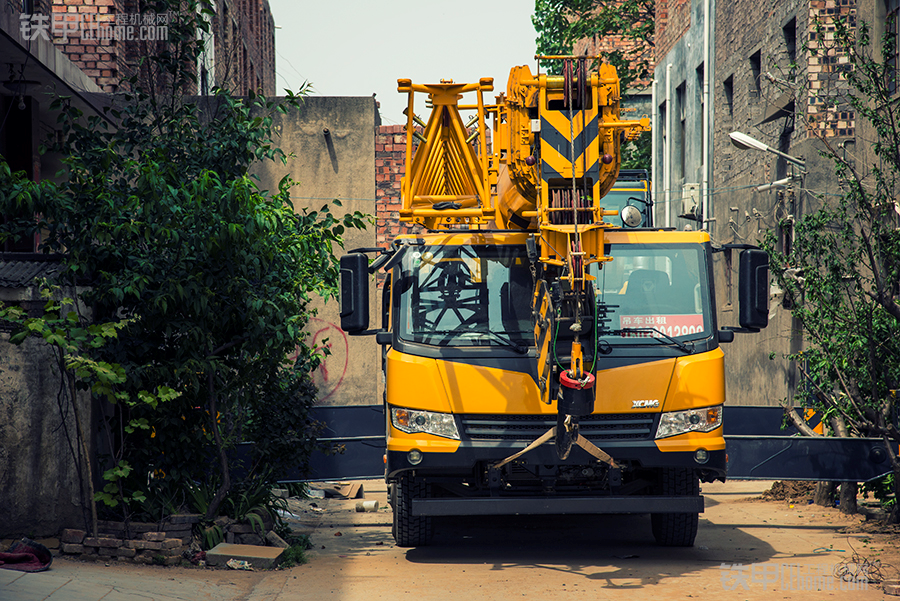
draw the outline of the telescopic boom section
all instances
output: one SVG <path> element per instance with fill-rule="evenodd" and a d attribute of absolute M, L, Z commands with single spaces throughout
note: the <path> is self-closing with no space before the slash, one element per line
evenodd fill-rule
<path fill-rule="evenodd" d="M 499 110 L 502 120 L 509 123 L 508 135 L 499 137 L 498 144 L 508 146 L 508 152 L 499 151 L 500 162 L 509 157 L 507 171 L 513 180 L 536 179 L 534 204 L 511 214 L 506 213 L 502 197 L 498 210 L 510 226 L 527 221 L 540 229 L 540 260 L 545 264 L 564 268 L 571 286 L 584 281 L 584 270 L 589 264 L 609 260 L 603 254 L 604 243 L 603 230 L 613 226 L 602 219 L 617 213 L 603 209 L 603 198 L 616 182 L 621 160 L 621 144 L 650 129 L 649 119 L 620 120 L 620 81 L 613 66 L 601 64 L 595 72 L 587 68 L 598 57 L 586 56 L 537 56 L 542 60 L 558 60 L 562 62 L 562 75 L 541 74 L 534 76 L 527 67 L 516 67 L 511 72 L 506 97 Z M 530 167 L 534 172 L 526 173 L 524 167 Z M 497 189 L 506 188 L 501 181 Z"/>
<path fill-rule="evenodd" d="M 427 85 L 414 84 L 408 79 L 398 79 L 398 91 L 408 94 L 407 120 L 406 173 L 401 186 L 402 207 L 399 213 L 400 220 L 419 223 L 430 229 L 463 226 L 478 226 L 493 223 L 495 213 L 491 191 L 483 93 L 493 91 L 493 79 L 483 77 L 477 84 L 456 84 L 451 81 Z M 467 92 L 477 93 L 477 115 L 468 124 L 464 123 L 459 111 L 459 99 Z M 414 111 L 415 92 L 427 94 L 432 112 L 427 124 L 417 117 Z M 413 139 L 419 140 L 419 147 L 413 152 Z M 468 131 L 474 125 L 474 132 Z"/>

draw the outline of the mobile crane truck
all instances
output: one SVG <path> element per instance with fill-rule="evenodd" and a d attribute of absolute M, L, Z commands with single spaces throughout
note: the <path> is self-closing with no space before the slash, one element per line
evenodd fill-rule
<path fill-rule="evenodd" d="M 506 92 L 487 105 L 483 95 L 493 90 L 493 80 L 425 85 L 398 79 L 398 91 L 408 94 L 405 178 L 402 182 L 400 220 L 423 225 L 424 233 L 398 236 L 388 249 L 357 249 L 341 258 L 341 328 L 351 333 L 368 333 L 368 277 L 379 268 L 385 270 L 381 329 L 374 333 L 383 350 L 386 414 L 386 475 L 394 517 L 393 534 L 398 546 L 424 546 L 430 537 L 432 517 L 452 515 L 650 513 L 654 539 L 665 546 L 692 546 L 704 506 L 698 483 L 725 479 L 727 458 L 723 436 L 724 356 L 719 344 L 733 340 L 735 331 L 755 331 L 767 324 L 768 260 L 762 250 L 742 249 L 739 262 L 740 328 L 717 328 L 712 272 L 712 244 L 706 231 L 677 231 L 653 226 L 649 186 L 635 176 L 615 194 L 622 143 L 649 129 L 649 119 L 619 119 L 620 84 L 613 66 L 590 67 L 596 56 L 537 57 L 562 63 L 562 75 L 533 74 L 526 65 L 512 68 Z M 425 94 L 432 111 L 427 123 L 415 114 L 415 96 Z M 380 252 L 370 264 L 365 252 Z M 466 123 L 460 111 L 475 113 Z M 492 120 L 491 146 L 486 126 Z"/>

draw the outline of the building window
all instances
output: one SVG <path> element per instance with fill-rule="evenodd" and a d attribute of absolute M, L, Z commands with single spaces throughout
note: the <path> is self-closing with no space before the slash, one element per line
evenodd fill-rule
<path fill-rule="evenodd" d="M 789 65 L 794 64 L 796 61 L 797 54 L 796 25 L 796 18 L 792 18 L 782 29 L 786 48 L 786 52 Z"/>
<path fill-rule="evenodd" d="M 684 82 L 676 88 L 676 103 L 679 119 L 678 139 L 676 141 L 676 152 L 678 156 L 679 164 L 679 170 L 673 179 L 682 179 L 685 177 L 686 169 L 685 154 L 686 156 L 686 116 L 687 112 L 686 105 L 686 86 Z"/>
<path fill-rule="evenodd" d="M 734 114 L 734 98 L 733 75 L 730 75 L 723 83 L 723 88 L 726 110 L 728 118 L 733 118 Z"/>
<path fill-rule="evenodd" d="M 761 51 L 757 51 L 749 58 L 750 66 L 751 80 L 749 89 L 751 98 L 757 100 L 761 97 Z"/>

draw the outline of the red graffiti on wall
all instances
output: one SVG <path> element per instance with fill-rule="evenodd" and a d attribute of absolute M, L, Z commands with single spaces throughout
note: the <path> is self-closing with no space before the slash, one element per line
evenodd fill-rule
<path fill-rule="evenodd" d="M 313 382 L 319 389 L 319 402 L 326 400 L 336 392 L 345 378 L 349 362 L 349 348 L 347 335 L 336 325 L 319 318 L 310 318 L 307 329 L 312 333 L 310 344 L 315 348 L 326 348 L 329 352 L 312 375 Z M 298 353 L 295 352 L 290 358 L 293 362 L 297 359 Z"/>

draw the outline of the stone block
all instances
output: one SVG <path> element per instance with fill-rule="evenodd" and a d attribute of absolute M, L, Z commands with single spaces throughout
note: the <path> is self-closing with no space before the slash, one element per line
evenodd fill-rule
<path fill-rule="evenodd" d="M 163 522 L 168 528 L 168 525 L 185 524 L 192 525 L 198 523 L 202 519 L 202 514 L 176 514 L 168 517 L 163 520 Z"/>
<path fill-rule="evenodd" d="M 86 537 L 83 542 L 84 545 L 90 547 L 117 548 L 122 546 L 123 541 L 119 539 L 106 537 L 98 538 L 100 537 Z"/>
<path fill-rule="evenodd" d="M 98 520 L 97 525 L 99 532 L 124 532 L 124 522 L 119 522 L 107 520 Z"/>
<path fill-rule="evenodd" d="M 82 530 L 74 529 L 63 529 L 61 536 L 61 542 L 64 543 L 81 544 L 86 536 L 86 531 Z"/>
<path fill-rule="evenodd" d="M 181 538 L 190 535 L 193 531 L 193 527 L 189 525 L 184 526 L 180 525 L 177 525 L 172 527 L 167 527 L 164 531 L 167 538 Z"/>
<path fill-rule="evenodd" d="M 142 534 L 142 539 L 146 541 L 152 541 L 159 542 L 163 541 L 166 537 L 166 532 L 161 532 L 155 531 L 157 532 L 146 532 Z"/>
<path fill-rule="evenodd" d="M 62 543 L 61 547 L 62 553 L 73 554 L 79 554 L 84 553 L 85 549 L 84 545 L 77 543 Z"/>
<path fill-rule="evenodd" d="M 180 539 L 168 539 L 168 538 L 161 541 L 161 549 L 170 549 L 182 546 Z"/>
<path fill-rule="evenodd" d="M 122 547 L 117 550 L 117 554 L 119 558 L 132 558 L 136 556 L 137 550 L 133 548 Z"/>
<path fill-rule="evenodd" d="M 257 534 L 240 534 L 235 536 L 235 540 L 237 544 L 244 545 L 249 545 L 260 546 L 264 545 L 264 538 Z"/>
<path fill-rule="evenodd" d="M 98 548 L 98 554 L 103 557 L 113 557 L 117 556 L 119 549 L 115 548 L 103 547 Z"/>
<path fill-rule="evenodd" d="M 132 548 L 140 550 L 152 550 L 157 551 L 162 548 L 162 542 L 151 541 L 135 540 L 132 543 Z"/>
<path fill-rule="evenodd" d="M 234 524 L 229 527 L 230 531 L 236 534 L 253 534 L 257 532 L 253 525 L 247 524 Z"/>
<path fill-rule="evenodd" d="M 271 531 L 266 534 L 266 540 L 271 546 L 281 548 L 287 548 L 289 547 L 288 543 L 281 538 L 278 534 L 273 531 Z"/>
<path fill-rule="evenodd" d="M 256 569 L 267 569 L 275 567 L 282 559 L 285 552 L 282 548 L 235 544 L 221 543 L 207 552 L 207 563 L 212 566 L 224 566 L 229 559 L 234 559 L 246 561 Z"/>
<path fill-rule="evenodd" d="M 166 549 L 159 551 L 159 555 L 160 554 L 166 557 L 170 557 L 181 556 L 183 552 L 183 547 L 177 547 Z"/>

